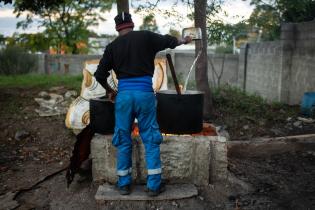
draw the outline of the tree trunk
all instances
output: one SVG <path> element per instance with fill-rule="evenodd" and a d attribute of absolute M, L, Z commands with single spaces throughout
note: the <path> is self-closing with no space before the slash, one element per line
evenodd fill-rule
<path fill-rule="evenodd" d="M 124 12 L 128 12 L 129 14 L 129 1 L 127 0 L 117 0 L 117 12 L 119 13 Z"/>
<path fill-rule="evenodd" d="M 197 90 L 203 91 L 205 93 L 204 98 L 204 109 L 203 107 L 204 115 L 204 119 L 208 121 L 211 117 L 213 109 L 212 96 L 212 94 L 210 90 L 208 78 L 208 74 L 207 49 L 207 44 L 206 21 L 206 12 L 207 0 L 194 0 L 194 11 L 195 11 L 194 15 L 195 27 L 200 27 L 202 31 L 202 40 L 200 41 L 196 41 L 195 44 L 195 57 L 201 49 L 203 51 L 202 52 L 196 64 L 195 75 Z"/>

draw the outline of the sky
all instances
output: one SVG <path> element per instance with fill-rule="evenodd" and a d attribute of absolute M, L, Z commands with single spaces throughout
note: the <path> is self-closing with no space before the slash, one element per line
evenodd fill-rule
<path fill-rule="evenodd" d="M 36 24 L 29 28 L 24 31 L 22 29 L 16 30 L 16 23 L 24 19 L 27 14 L 22 14 L 20 18 L 16 18 L 16 16 L 13 12 L 12 6 L 8 5 L 3 6 L 3 3 L 0 3 L 0 34 L 7 36 L 11 36 L 15 32 L 21 33 L 22 32 L 31 33 L 35 33 L 43 30 L 43 28 L 39 28 Z M 155 16 L 160 33 L 164 34 L 168 33 L 169 29 L 172 28 L 181 31 L 185 27 L 189 27 L 193 26 L 193 22 L 186 17 L 190 12 L 190 9 L 186 5 L 180 4 L 173 8 L 173 9 L 182 15 L 179 21 L 174 18 L 164 16 L 156 12 Z M 243 19 L 248 18 L 251 13 L 253 9 L 250 5 L 248 1 L 238 0 L 227 0 L 223 6 L 223 10 L 227 12 L 228 17 L 224 17 L 224 14 L 219 14 L 217 18 L 223 19 L 226 22 L 231 23 L 235 23 Z M 89 28 L 99 34 L 116 34 L 115 27 L 115 23 L 113 19 L 117 12 L 116 6 L 112 7 L 111 11 L 105 13 L 104 16 L 107 21 L 103 22 L 100 21 L 98 26 Z M 139 27 L 142 23 L 142 21 L 144 14 L 135 13 L 133 6 L 136 5 L 139 0 L 131 0 L 130 11 L 132 17 L 135 24 L 135 30 L 139 29 Z M 162 0 L 158 7 L 159 9 L 164 10 L 168 10 L 173 7 L 171 1 Z"/>

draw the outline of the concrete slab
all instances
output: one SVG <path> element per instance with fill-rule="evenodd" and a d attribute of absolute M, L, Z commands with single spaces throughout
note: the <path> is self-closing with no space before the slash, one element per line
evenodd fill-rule
<path fill-rule="evenodd" d="M 95 198 L 97 202 L 111 201 L 123 200 L 128 201 L 136 201 L 159 200 L 174 200 L 188 198 L 193 197 L 198 195 L 198 191 L 194 184 L 182 184 L 166 185 L 166 191 L 160 194 L 159 196 L 155 197 L 148 197 L 145 191 L 145 185 L 137 185 L 133 186 L 132 191 L 130 195 L 120 195 L 117 190 L 116 190 L 114 185 L 106 184 L 103 185 L 100 185 L 95 196 Z"/>

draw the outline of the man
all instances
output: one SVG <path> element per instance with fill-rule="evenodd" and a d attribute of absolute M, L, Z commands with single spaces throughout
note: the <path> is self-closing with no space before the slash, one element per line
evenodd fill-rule
<path fill-rule="evenodd" d="M 131 172 L 132 162 L 131 156 L 132 150 L 131 128 L 135 118 L 137 118 L 141 138 L 145 148 L 146 167 L 148 172 L 147 179 L 147 188 L 149 196 L 155 196 L 161 193 L 165 189 L 161 183 L 161 174 L 160 145 L 162 138 L 156 119 L 156 100 L 152 85 L 152 78 L 154 71 L 154 60 L 156 53 L 167 48 L 174 48 L 179 45 L 191 42 L 190 36 L 180 40 L 169 35 L 161 35 L 148 31 L 133 31 L 134 24 L 129 13 L 123 12 L 115 16 L 116 29 L 120 34 L 114 41 L 107 45 L 102 58 L 94 75 L 96 79 L 107 91 L 110 98 L 115 101 L 115 130 L 112 141 L 113 145 L 117 148 L 117 171 L 118 179 L 117 186 L 120 194 L 125 195 L 130 194 L 130 186 L 132 182 Z M 107 78 L 111 69 L 115 70 L 118 80 L 118 93 L 115 100 L 116 94 L 107 83 Z"/>

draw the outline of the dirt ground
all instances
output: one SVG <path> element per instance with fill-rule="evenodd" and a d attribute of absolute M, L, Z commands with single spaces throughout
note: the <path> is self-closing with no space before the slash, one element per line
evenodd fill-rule
<path fill-rule="evenodd" d="M 93 183 L 90 176 L 84 177 L 76 176 L 76 179 L 68 190 L 65 179 L 65 172 L 63 171 L 43 181 L 46 176 L 63 169 L 67 166 L 75 139 L 74 134 L 64 126 L 64 116 L 40 117 L 34 111 L 38 106 L 34 99 L 41 90 L 35 89 L 0 89 L 0 173 L 0 196 L 4 196 L 11 192 L 16 193 L 15 198 L 19 205 L 16 209 L 295 209 L 315 209 L 315 153 L 307 152 L 277 154 L 269 157 L 251 158 L 245 158 L 229 157 L 229 171 L 253 190 L 249 192 L 235 188 L 230 188 L 224 183 L 217 186 L 210 185 L 199 189 L 200 195 L 194 198 L 174 201 L 160 202 L 155 201 L 139 202 L 112 202 L 97 204 L 94 197 L 99 183 Z M 17 133 L 24 134 L 22 138 L 16 138 Z M 39 181 L 43 182 L 34 186 Z"/>

